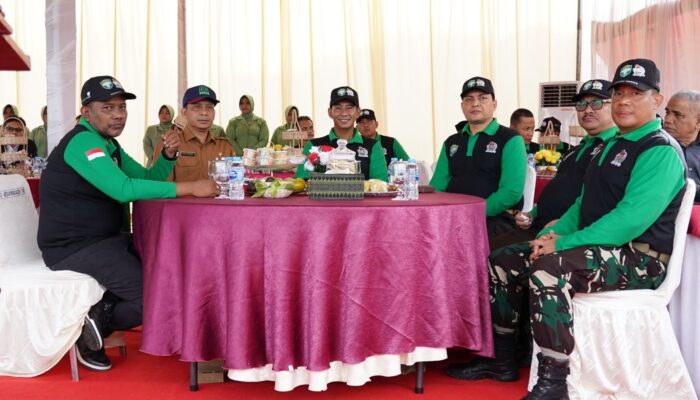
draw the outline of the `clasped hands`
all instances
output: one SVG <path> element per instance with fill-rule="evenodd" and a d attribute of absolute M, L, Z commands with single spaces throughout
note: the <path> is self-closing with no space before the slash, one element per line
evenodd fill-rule
<path fill-rule="evenodd" d="M 560 236 L 553 231 L 542 235 L 538 238 L 534 240 L 529 242 L 530 248 L 531 248 L 530 261 L 533 262 L 537 260 L 541 256 L 546 255 L 552 253 L 556 251 L 556 242 Z"/>
<path fill-rule="evenodd" d="M 179 147 L 180 141 L 178 134 L 174 130 L 170 129 L 165 132 L 162 136 L 163 144 L 163 150 L 166 156 L 171 159 L 176 157 L 177 152 Z"/>

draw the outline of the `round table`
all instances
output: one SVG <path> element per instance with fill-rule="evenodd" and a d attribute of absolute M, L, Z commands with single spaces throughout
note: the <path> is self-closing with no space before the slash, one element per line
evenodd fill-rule
<path fill-rule="evenodd" d="M 250 199 L 240 201 L 213 199 L 182 199 L 141 201 L 134 204 L 134 239 L 144 267 L 144 303 L 142 352 L 164 356 L 177 355 L 186 362 L 222 359 L 233 380 L 276 380 L 276 390 L 290 390 L 298 384 L 309 384 L 311 390 L 324 390 L 328 382 L 353 378 L 339 376 L 345 369 L 381 355 L 413 354 L 408 363 L 436 360 L 435 355 L 420 356 L 420 350 L 442 349 L 439 359 L 447 357 L 444 348 L 457 346 L 472 349 L 476 354 L 492 355 L 492 345 L 487 264 L 489 250 L 485 224 L 485 200 L 452 193 L 421 194 L 419 201 L 392 201 L 389 197 L 345 201 L 313 200 L 299 195 L 284 199 Z M 386 375 L 399 374 L 398 361 L 392 371 L 374 372 Z M 363 384 L 369 376 L 362 376 L 350 384 Z"/>

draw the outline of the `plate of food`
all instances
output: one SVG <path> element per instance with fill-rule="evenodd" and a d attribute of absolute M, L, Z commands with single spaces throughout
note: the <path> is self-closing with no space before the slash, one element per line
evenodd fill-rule
<path fill-rule="evenodd" d="M 395 197 L 397 194 L 396 188 L 392 185 L 390 185 L 385 182 L 381 180 L 375 179 L 371 179 L 364 182 L 364 197 Z"/>

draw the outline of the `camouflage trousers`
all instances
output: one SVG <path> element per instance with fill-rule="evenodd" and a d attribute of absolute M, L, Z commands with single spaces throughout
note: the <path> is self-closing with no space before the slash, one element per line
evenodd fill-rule
<path fill-rule="evenodd" d="M 662 262 L 635 249 L 630 244 L 620 247 L 596 246 L 574 248 L 549 254 L 541 257 L 533 263 L 529 262 L 530 249 L 528 243 L 520 243 L 494 250 L 489 257 L 490 297 L 494 330 L 502 335 L 516 331 L 520 318 L 519 311 L 525 295 L 529 296 L 531 326 L 534 339 L 541 348 L 568 355 L 573 351 L 575 343 L 573 333 L 574 324 L 571 303 L 575 294 L 632 289 L 656 289 L 664 280 L 666 267 Z"/>

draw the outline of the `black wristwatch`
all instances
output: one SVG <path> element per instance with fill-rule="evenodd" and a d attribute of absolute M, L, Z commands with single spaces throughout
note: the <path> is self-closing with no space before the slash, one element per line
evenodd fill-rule
<path fill-rule="evenodd" d="M 168 156 L 165 151 L 165 149 L 164 147 L 161 151 L 161 155 L 163 156 L 165 160 L 170 161 L 176 161 L 179 156 L 179 151 L 174 154 L 176 155 L 172 158 L 168 157 Z"/>

